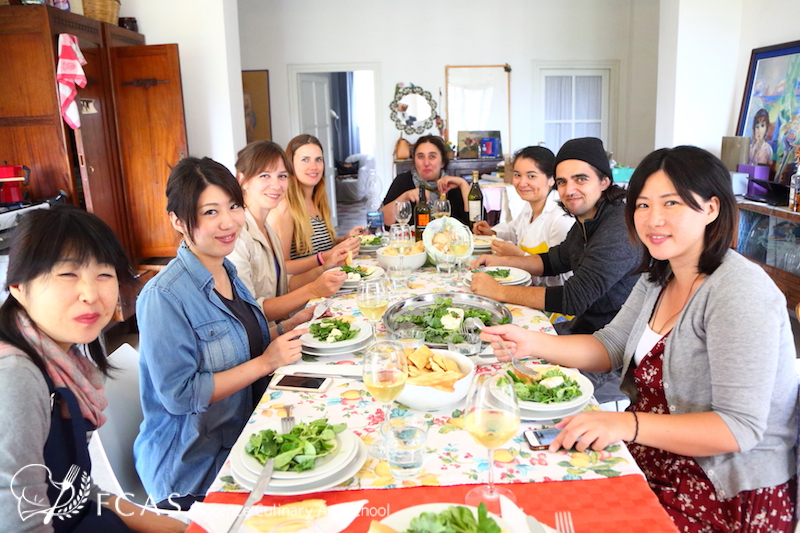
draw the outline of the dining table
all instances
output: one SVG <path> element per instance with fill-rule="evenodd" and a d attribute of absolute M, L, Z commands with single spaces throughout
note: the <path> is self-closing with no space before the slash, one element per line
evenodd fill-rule
<path fill-rule="evenodd" d="M 341 483 L 302 494 L 264 496 L 260 504 L 270 506 L 316 498 L 323 499 L 328 505 L 365 500 L 365 505 L 345 531 L 367 532 L 373 519 L 379 521 L 402 509 L 425 503 L 463 504 L 466 493 L 477 485 L 487 483 L 488 468 L 495 468 L 494 480 L 514 492 L 519 508 L 545 526 L 545 531 L 554 531 L 556 512 L 570 510 L 577 533 L 632 532 L 653 533 L 678 531 L 651 490 L 643 474 L 623 442 L 613 443 L 601 451 L 561 450 L 555 453 L 531 450 L 523 435 L 523 430 L 554 426 L 552 420 L 522 420 L 516 435 L 494 452 L 491 463 L 486 449 L 477 444 L 464 428 L 463 402 L 435 411 L 418 411 L 398 403 L 394 404 L 391 417 L 412 414 L 425 420 L 429 427 L 425 444 L 423 469 L 416 478 L 399 480 L 393 477 L 387 462 L 367 456 L 357 472 Z M 267 389 L 242 431 L 240 438 L 245 438 L 259 428 L 278 422 L 290 404 L 297 422 L 327 418 L 330 424 L 344 423 L 367 447 L 378 438 L 384 417 L 381 404 L 371 396 L 358 376 L 363 351 L 325 357 L 306 355 L 299 361 L 275 372 L 292 374 L 295 365 L 305 371 L 316 369 L 327 375 L 342 370 L 342 377 L 333 377 L 333 385 L 324 392 L 304 392 Z M 445 292 L 470 292 L 463 273 L 455 278 L 442 276 L 430 265 L 410 273 L 408 288 L 390 290 L 390 304 L 420 295 Z M 232 453 L 208 490 L 204 503 L 243 505 L 250 491 L 238 482 L 231 469 Z M 544 312 L 520 305 L 506 304 L 514 324 L 530 330 L 556 334 L 548 317 Z M 355 292 L 345 290 L 335 295 L 329 312 L 335 317 L 360 317 Z M 476 373 L 502 373 L 511 365 L 494 359 L 488 349 L 476 358 Z M 355 264 L 366 267 L 379 267 L 374 253 L 364 253 L 363 248 Z M 392 338 L 381 322 L 374 332 L 378 340 Z M 186 531 L 192 533 L 205 531 L 193 522 Z M 599 404 L 593 399 L 584 409 L 599 410 Z"/>

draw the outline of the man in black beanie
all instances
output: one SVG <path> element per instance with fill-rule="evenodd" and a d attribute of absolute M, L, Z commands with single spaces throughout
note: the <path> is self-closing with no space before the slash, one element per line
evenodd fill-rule
<path fill-rule="evenodd" d="M 562 243 L 541 254 L 526 256 L 507 256 L 483 255 L 471 266 L 514 266 L 525 270 L 536 276 L 550 276 L 572 271 L 573 275 L 560 287 L 527 287 L 502 285 L 486 274 L 473 274 L 471 285 L 472 292 L 504 302 L 522 305 L 551 312 L 575 316 L 572 320 L 556 323 L 555 327 L 559 334 L 590 334 L 602 328 L 616 315 L 638 279 L 638 275 L 632 275 L 641 257 L 640 249 L 630 241 L 624 219 L 624 189 L 614 185 L 607 155 L 600 139 L 588 137 L 566 141 L 556 156 L 555 182 L 563 207 L 578 220 Z M 595 385 L 595 394 L 600 404 L 625 398 L 619 390 L 619 373 L 610 372 L 595 374 L 585 373 Z"/>

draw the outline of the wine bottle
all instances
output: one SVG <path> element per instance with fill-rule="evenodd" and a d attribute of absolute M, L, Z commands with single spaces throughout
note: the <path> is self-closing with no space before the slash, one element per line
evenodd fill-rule
<path fill-rule="evenodd" d="M 426 199 L 424 187 L 419 187 L 419 194 L 420 192 L 419 200 L 415 207 L 415 237 L 416 241 L 422 240 L 422 234 L 426 227 L 430 221 L 431 212 L 431 208 Z"/>
<path fill-rule="evenodd" d="M 483 201 L 483 196 L 478 182 L 479 178 L 479 171 L 472 171 L 472 183 L 468 195 L 469 219 L 473 226 L 479 221 L 484 220 Z"/>

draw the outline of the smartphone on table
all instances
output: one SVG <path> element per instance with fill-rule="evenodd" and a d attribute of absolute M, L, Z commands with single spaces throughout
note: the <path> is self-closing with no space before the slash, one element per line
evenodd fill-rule
<path fill-rule="evenodd" d="M 531 450 L 544 450 L 548 449 L 550 445 L 558 434 L 560 433 L 561 429 L 555 428 L 546 428 L 542 429 L 526 430 L 523 434 Z"/>
<path fill-rule="evenodd" d="M 279 390 L 305 392 L 325 392 L 331 385 L 333 380 L 328 377 L 300 376 L 287 374 L 277 376 L 270 382 L 269 387 L 274 390 Z"/>

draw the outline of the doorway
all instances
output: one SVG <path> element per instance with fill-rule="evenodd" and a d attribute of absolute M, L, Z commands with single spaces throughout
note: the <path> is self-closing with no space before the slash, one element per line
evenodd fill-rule
<path fill-rule="evenodd" d="M 326 171 L 326 189 L 332 212 L 333 224 L 339 234 L 347 233 L 354 225 L 364 225 L 366 217 L 366 180 L 369 168 L 381 168 L 383 157 L 377 148 L 382 145 L 377 125 L 378 109 L 377 89 L 379 85 L 379 66 L 375 64 L 329 64 L 325 65 L 289 65 L 290 99 L 290 112 L 292 135 L 306 133 L 316 136 L 324 146 Z M 354 172 L 346 178 L 337 179 L 344 172 Z M 359 164 L 359 171 L 346 169 L 354 169 Z"/>

